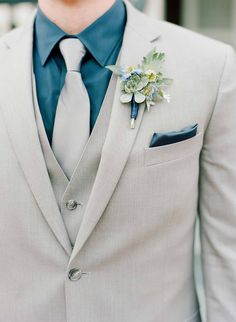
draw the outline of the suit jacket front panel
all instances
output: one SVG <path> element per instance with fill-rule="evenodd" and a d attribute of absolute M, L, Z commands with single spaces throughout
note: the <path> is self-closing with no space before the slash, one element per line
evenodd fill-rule
<path fill-rule="evenodd" d="M 3 278 L 0 283 L 0 320 L 12 322 L 29 321 L 40 321 L 42 317 L 46 321 L 52 321 L 65 322 L 66 316 L 65 307 L 61 305 L 64 301 L 64 289 L 63 285 L 64 271 L 66 270 L 68 262 L 68 257 L 60 246 L 41 213 L 40 209 L 37 205 L 30 189 L 26 182 L 23 172 L 16 157 L 1 115 L 0 116 L 0 140 L 1 144 L 0 189 L 0 200 L 2 205 L 0 212 L 0 255 L 1 259 L 0 272 Z"/>

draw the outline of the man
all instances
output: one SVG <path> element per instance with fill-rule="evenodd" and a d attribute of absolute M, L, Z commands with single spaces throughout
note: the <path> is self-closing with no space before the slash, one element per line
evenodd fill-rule
<path fill-rule="evenodd" d="M 0 144 L 1 148 L 0 171 L 0 274 L 0 321 L 18 322 L 201 322 L 194 281 L 193 266 L 193 246 L 196 215 L 198 210 L 201 226 L 202 258 L 208 322 L 236 322 L 236 130 L 236 63 L 235 54 L 231 47 L 167 23 L 152 20 L 137 11 L 127 2 L 108 0 L 39 0 L 38 10 L 29 23 L 3 37 L 0 42 Z M 130 104 L 121 103 L 120 78 L 110 72 L 107 65 L 137 66 L 153 48 L 167 56 L 162 69 L 163 76 L 174 80 L 165 90 L 171 97 L 170 105 L 163 100 L 147 110 L 144 103 L 140 104 L 134 128 L 130 129 Z"/>

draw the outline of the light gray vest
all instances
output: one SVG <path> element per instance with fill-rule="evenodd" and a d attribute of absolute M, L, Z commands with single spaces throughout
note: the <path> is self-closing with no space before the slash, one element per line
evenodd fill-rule
<path fill-rule="evenodd" d="M 78 162 L 70 181 L 68 179 L 56 159 L 49 143 L 44 126 L 39 107 L 37 98 L 35 82 L 35 76 L 33 76 L 33 90 L 35 117 L 38 130 L 39 139 L 53 190 L 69 236 L 72 246 L 74 245 L 80 226 L 84 211 L 86 207 L 96 176 L 100 161 L 102 148 L 103 146 L 108 128 L 113 102 L 116 83 L 115 77 L 112 76 L 101 108 L 97 119 L 88 141 L 86 145 L 81 158 Z M 68 201 L 73 201 L 73 200 L 77 202 L 77 206 L 70 202 L 68 205 Z"/>

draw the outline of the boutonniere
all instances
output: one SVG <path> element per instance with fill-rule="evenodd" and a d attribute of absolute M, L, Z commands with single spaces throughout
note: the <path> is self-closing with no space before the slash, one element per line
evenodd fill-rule
<path fill-rule="evenodd" d="M 135 126 L 135 121 L 138 115 L 139 105 L 144 102 L 147 109 L 149 111 L 151 107 L 164 100 L 168 102 L 170 101 L 170 95 L 166 93 L 165 88 L 170 84 L 172 80 L 165 77 L 161 71 L 162 66 L 165 60 L 165 54 L 160 52 L 160 53 L 154 49 L 146 55 L 143 59 L 141 63 L 135 66 L 127 66 L 129 67 L 115 65 L 105 66 L 115 74 L 121 78 L 121 92 L 120 101 L 125 104 L 129 103 L 131 106 L 131 128 L 133 129 Z"/>

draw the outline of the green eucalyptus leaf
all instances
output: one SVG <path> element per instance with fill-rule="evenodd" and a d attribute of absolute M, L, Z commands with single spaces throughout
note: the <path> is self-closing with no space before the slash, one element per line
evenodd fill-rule
<path fill-rule="evenodd" d="M 154 72 L 158 72 L 159 71 L 161 66 L 164 61 L 165 57 L 165 53 L 160 52 L 160 53 L 156 51 L 155 47 L 154 49 L 151 50 L 144 58 L 142 62 L 142 68 L 145 72 L 146 71 L 150 69 L 156 71 Z"/>
<path fill-rule="evenodd" d="M 154 47 L 149 53 L 148 51 L 148 54 L 143 58 L 143 62 L 146 64 L 150 63 L 152 59 L 154 54 L 155 54 L 156 50 Z"/>
<path fill-rule="evenodd" d="M 158 53 L 156 59 L 160 61 L 163 61 L 165 58 L 165 53 Z"/>
<path fill-rule="evenodd" d="M 159 94 L 158 92 L 160 98 L 163 99 L 164 97 L 164 92 L 161 90 L 159 90 Z"/>
<path fill-rule="evenodd" d="M 172 79 L 167 78 L 163 78 L 162 81 L 165 85 L 171 85 L 173 81 Z"/>

